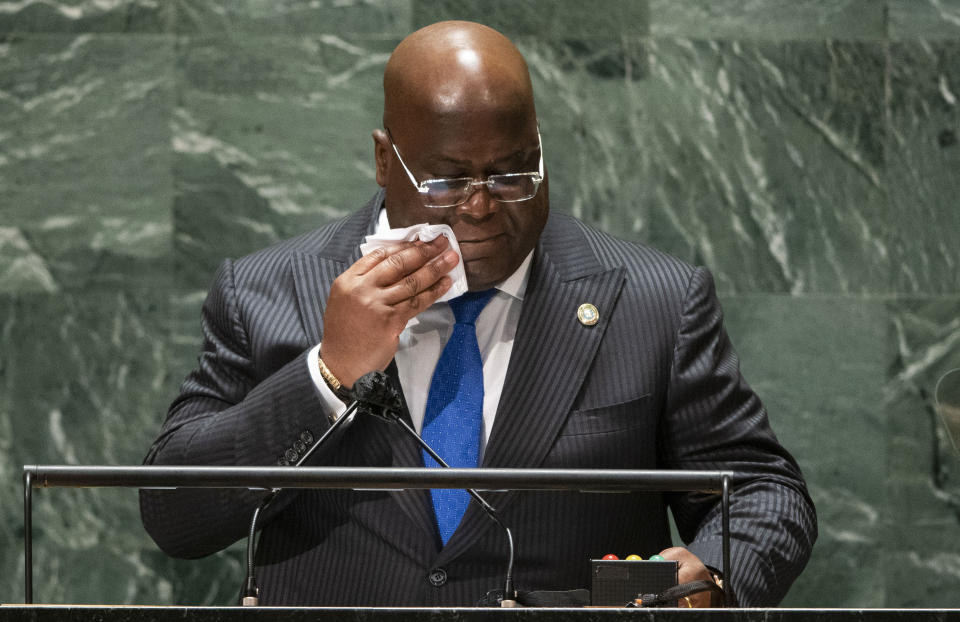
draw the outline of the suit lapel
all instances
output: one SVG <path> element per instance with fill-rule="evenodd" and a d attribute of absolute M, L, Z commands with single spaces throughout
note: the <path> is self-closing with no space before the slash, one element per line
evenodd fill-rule
<path fill-rule="evenodd" d="M 311 343 L 315 344 L 322 339 L 323 327 L 322 320 L 331 285 L 336 277 L 361 257 L 359 245 L 364 235 L 371 233 L 375 226 L 382 193 L 378 193 L 367 207 L 345 219 L 324 238 L 315 242 L 313 249 L 308 245 L 304 250 L 294 253 L 291 260 L 297 299 L 303 328 Z"/>
<path fill-rule="evenodd" d="M 617 301 L 624 279 L 624 268 L 608 269 L 601 264 L 574 220 L 562 217 L 550 221 L 541 238 L 524 298 L 523 308 L 495 421 L 484 455 L 483 467 L 535 468 L 542 463 L 562 426 L 589 370 Z M 492 523 L 475 504 L 471 504 L 460 526 L 444 549 L 438 564 L 465 551 Z M 591 303 L 599 309 L 600 319 L 596 325 L 588 326 L 578 321 L 577 310 L 582 303 Z M 517 493 L 499 495 L 493 504 L 501 513 Z"/>
<path fill-rule="evenodd" d="M 300 311 L 302 325 L 310 343 L 314 345 L 322 340 L 323 326 L 323 311 L 327 302 L 330 284 L 350 264 L 332 259 L 305 253 L 296 253 L 292 259 L 297 299 Z"/>

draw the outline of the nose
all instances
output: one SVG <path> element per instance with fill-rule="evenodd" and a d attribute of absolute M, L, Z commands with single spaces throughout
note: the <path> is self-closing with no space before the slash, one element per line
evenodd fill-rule
<path fill-rule="evenodd" d="M 476 219 L 482 219 L 493 213 L 499 211 L 500 203 L 490 193 L 486 183 L 482 182 L 474 182 L 471 193 L 466 202 L 456 207 L 459 214 L 469 216 Z"/>

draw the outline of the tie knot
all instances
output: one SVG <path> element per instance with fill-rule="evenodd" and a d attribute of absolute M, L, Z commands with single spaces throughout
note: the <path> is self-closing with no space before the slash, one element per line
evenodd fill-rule
<path fill-rule="evenodd" d="M 474 324 L 474 323 L 482 310 L 496 292 L 495 287 L 487 290 L 473 292 L 469 291 L 464 294 L 449 301 L 449 304 L 454 314 L 457 323 L 462 324 Z"/>

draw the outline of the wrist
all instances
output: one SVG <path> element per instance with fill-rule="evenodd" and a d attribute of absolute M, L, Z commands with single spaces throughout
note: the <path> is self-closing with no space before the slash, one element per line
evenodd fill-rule
<path fill-rule="evenodd" d="M 340 399 L 345 402 L 350 399 L 350 391 L 330 369 L 325 362 L 322 356 L 322 352 L 318 352 L 317 361 L 320 373 L 324 381 L 335 395 Z"/>

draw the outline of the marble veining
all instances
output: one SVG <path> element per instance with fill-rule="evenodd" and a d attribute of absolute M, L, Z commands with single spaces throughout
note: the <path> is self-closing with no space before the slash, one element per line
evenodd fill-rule
<path fill-rule="evenodd" d="M 381 73 L 392 47 L 413 28 L 439 19 L 480 19 L 514 36 L 530 65 L 555 210 L 572 213 L 621 237 L 655 246 L 713 271 L 744 375 L 765 401 L 775 430 L 803 468 L 819 511 L 821 534 L 808 569 L 787 596 L 786 606 L 956 606 L 960 591 L 960 462 L 932 405 L 937 378 L 960 363 L 960 0 L 607 0 L 330 0 L 258 2 L 227 0 L 0 0 L 0 496 L 0 601 L 16 601 L 22 592 L 21 466 L 26 463 L 135 464 L 142 459 L 183 376 L 194 366 L 200 341 L 199 310 L 217 264 L 353 212 L 376 190 L 370 132 L 381 124 Z M 37 598 L 63 603 L 232 604 L 241 576 L 240 547 L 201 561 L 170 560 L 142 532 L 134 491 L 41 490 L 35 500 Z"/>

